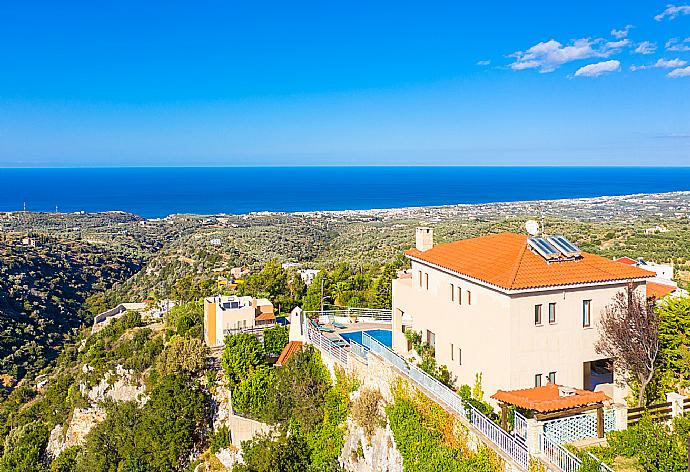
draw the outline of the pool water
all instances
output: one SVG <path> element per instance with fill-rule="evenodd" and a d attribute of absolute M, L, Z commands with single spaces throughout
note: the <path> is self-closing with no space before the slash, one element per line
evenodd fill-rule
<path fill-rule="evenodd" d="M 349 341 L 351 340 L 359 344 L 363 344 L 362 341 L 362 333 L 365 332 L 370 336 L 380 342 L 384 345 L 390 348 L 392 347 L 392 331 L 383 329 L 373 329 L 375 330 L 360 331 L 341 333 L 340 334 L 343 338 Z"/>

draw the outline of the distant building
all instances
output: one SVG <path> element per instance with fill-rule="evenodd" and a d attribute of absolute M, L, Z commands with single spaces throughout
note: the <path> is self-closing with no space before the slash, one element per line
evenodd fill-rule
<path fill-rule="evenodd" d="M 315 269 L 302 269 L 298 271 L 298 272 L 300 276 L 307 286 L 311 285 L 316 277 L 320 271 Z"/>
<path fill-rule="evenodd" d="M 233 278 L 227 279 L 229 278 L 219 277 L 217 281 L 218 289 L 221 290 L 226 289 L 231 290 L 235 290 L 239 284 L 235 283 L 235 282 Z"/>
<path fill-rule="evenodd" d="M 145 302 L 135 302 L 131 303 L 121 303 L 113 308 L 99 314 L 94 317 L 94 324 L 91 332 L 97 332 L 114 320 L 119 318 L 128 311 L 133 311 L 142 312 L 148 308 L 149 304 Z"/>
<path fill-rule="evenodd" d="M 209 347 L 223 346 L 226 335 L 259 329 L 274 325 L 276 320 L 272 303 L 264 298 L 255 298 L 247 296 L 240 297 L 236 296 L 215 296 L 204 299 L 204 340 Z"/>
<path fill-rule="evenodd" d="M 657 225 L 657 226 L 645 229 L 644 231 L 647 235 L 651 234 L 660 233 L 664 233 L 668 232 L 668 229 L 662 226 Z"/>
<path fill-rule="evenodd" d="M 247 275 L 251 272 L 248 268 L 242 267 L 232 267 L 230 271 L 231 276 L 236 279 L 243 277 Z"/>
<path fill-rule="evenodd" d="M 598 385 L 613 391 L 613 373 L 608 368 L 609 359 L 603 359 L 594 348 L 598 335 L 597 324 L 603 308 L 611 302 L 614 296 L 631 284 L 636 292 L 644 294 L 646 282 L 654 273 L 580 251 L 574 246 L 559 246 L 545 239 L 510 233 L 496 234 L 434 246 L 432 229 L 418 228 L 416 247 L 405 253 L 411 263 L 411 278 L 407 274 L 393 281 L 393 349 L 407 355 L 412 348 L 404 333 L 409 329 L 422 334 L 422 340 L 433 347 L 435 358 L 439 365 L 446 365 L 459 384 L 474 385 L 479 374 L 485 392 L 528 388 L 553 383 L 592 390 Z M 624 392 L 618 391 L 616 401 L 621 401 Z"/>
<path fill-rule="evenodd" d="M 646 287 L 646 294 L 647 298 L 655 297 L 658 300 L 668 296 L 687 296 L 687 291 L 679 288 L 677 282 L 673 281 L 674 269 L 672 265 L 649 262 L 641 258 L 636 260 L 628 257 L 615 258 L 615 262 L 644 269 L 653 272 L 657 275 L 648 281 Z"/>
<path fill-rule="evenodd" d="M 219 238 L 214 238 L 209 241 L 209 244 L 215 246 L 219 246 L 222 244 L 222 240 Z"/>
<path fill-rule="evenodd" d="M 36 247 L 37 245 L 37 241 L 33 238 L 28 237 L 24 237 L 23 239 L 22 237 L 21 243 L 22 245 L 32 247 Z"/>

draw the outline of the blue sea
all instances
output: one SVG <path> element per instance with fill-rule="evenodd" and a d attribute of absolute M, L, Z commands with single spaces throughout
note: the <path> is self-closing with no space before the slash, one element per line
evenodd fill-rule
<path fill-rule="evenodd" d="M 25 202 L 27 210 L 68 212 L 121 210 L 147 217 L 160 217 L 175 213 L 228 213 L 241 214 L 256 211 L 301 211 L 388 208 L 453 204 L 588 197 L 690 190 L 690 167 L 674 168 L 662 167 L 217 167 L 131 167 L 127 168 L 42 168 L 0 169 L 0 211 L 21 210 Z"/>

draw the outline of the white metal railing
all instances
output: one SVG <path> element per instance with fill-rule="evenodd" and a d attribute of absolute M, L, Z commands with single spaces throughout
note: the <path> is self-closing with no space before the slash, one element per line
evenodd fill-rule
<path fill-rule="evenodd" d="M 343 347 L 337 346 L 332 342 L 317 329 L 313 326 L 311 322 L 307 321 L 306 332 L 308 342 L 314 345 L 340 363 L 344 366 L 347 367 L 348 350 Z"/>
<path fill-rule="evenodd" d="M 346 308 L 327 310 L 317 310 L 305 311 L 303 312 L 306 317 L 326 317 L 331 323 L 336 317 L 343 318 L 366 318 L 382 322 L 390 323 L 392 320 L 392 310 L 390 309 L 362 308 L 348 307 Z"/>
<path fill-rule="evenodd" d="M 540 433 L 539 440 L 540 450 L 550 463 L 563 472 L 578 472 L 582 464 L 581 460 L 548 435 L 544 433 Z M 600 472 L 616 472 L 592 453 L 586 450 L 586 454 L 598 463 Z"/>
<path fill-rule="evenodd" d="M 594 460 L 599 463 L 600 469 L 601 471 L 608 472 L 615 472 L 613 469 L 606 464 L 600 459 L 592 453 L 590 451 L 586 451 L 587 455 Z"/>
<path fill-rule="evenodd" d="M 350 353 L 351 353 L 357 356 L 366 363 L 368 363 L 368 355 L 367 357 L 368 352 L 367 348 L 356 342 L 350 339 L 349 341 Z"/>
<path fill-rule="evenodd" d="M 547 434 L 540 433 L 539 438 L 541 451 L 551 464 L 557 467 L 564 472 L 577 472 L 579 469 L 581 464 L 581 460 L 567 450 L 560 444 L 549 438 Z"/>
<path fill-rule="evenodd" d="M 386 346 L 366 333 L 362 333 L 363 346 L 381 357 L 430 393 L 438 400 L 442 401 L 456 413 L 465 418 L 476 428 L 492 443 L 512 458 L 527 471 L 529 464 L 529 453 L 524 443 L 506 432 L 490 419 L 470 404 L 465 404 L 461 398 L 452 390 L 419 368 L 408 363 Z"/>
<path fill-rule="evenodd" d="M 517 437 L 523 441 L 526 441 L 527 437 L 527 421 L 525 417 L 517 411 L 514 411 L 513 434 Z"/>

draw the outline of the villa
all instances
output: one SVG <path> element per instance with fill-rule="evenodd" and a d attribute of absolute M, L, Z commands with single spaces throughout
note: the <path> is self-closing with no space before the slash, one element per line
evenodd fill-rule
<path fill-rule="evenodd" d="M 597 324 L 602 310 L 618 292 L 629 286 L 640 295 L 645 294 L 647 280 L 654 277 L 655 273 L 583 252 L 563 237 L 532 237 L 510 233 L 496 234 L 434 246 L 431 228 L 417 228 L 416 247 L 405 253 L 411 263 L 411 271 L 393 281 L 393 349 L 406 356 L 412 348 L 405 335 L 406 329 L 420 332 L 423 340 L 434 347 L 437 362 L 448 367 L 458 384 L 474 385 L 480 377 L 484 392 L 532 388 L 551 383 L 590 390 L 604 390 L 618 402 L 623 394 L 614 387 L 608 359 L 602 359 L 593 348 L 598 336 Z"/>
<path fill-rule="evenodd" d="M 276 319 L 272 303 L 264 298 L 255 298 L 248 296 L 216 296 L 204 298 L 204 340 L 209 347 L 223 346 L 225 335 L 250 331 L 275 325 Z"/>
<path fill-rule="evenodd" d="M 634 259 L 627 257 L 622 257 L 614 260 L 616 262 L 644 269 L 656 273 L 655 277 L 648 279 L 646 286 L 646 294 L 647 298 L 654 298 L 658 300 L 667 297 L 682 297 L 688 295 L 687 291 L 679 287 L 677 283 L 673 280 L 674 276 L 674 265 L 662 264 L 646 261 L 642 258 Z"/>

